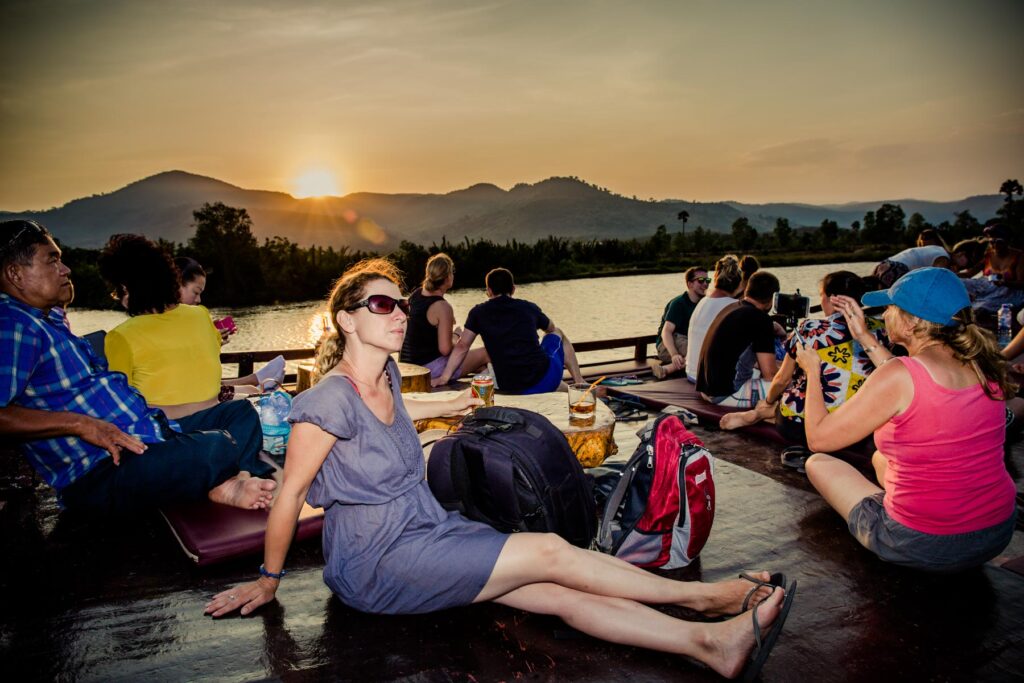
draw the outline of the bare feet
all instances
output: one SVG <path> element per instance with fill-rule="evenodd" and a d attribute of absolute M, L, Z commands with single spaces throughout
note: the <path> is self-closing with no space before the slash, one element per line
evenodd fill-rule
<path fill-rule="evenodd" d="M 733 430 L 752 425 L 759 420 L 757 413 L 753 410 L 729 413 L 723 416 L 720 420 L 719 427 L 724 430 Z"/>
<path fill-rule="evenodd" d="M 245 509 L 264 509 L 268 507 L 272 499 L 273 492 L 277 485 L 276 481 L 251 477 L 249 472 L 243 471 L 211 490 L 208 494 L 209 499 L 214 502 Z"/>
<path fill-rule="evenodd" d="M 668 373 L 666 369 L 659 360 L 651 360 L 647 362 L 653 374 L 656 379 L 661 380 L 665 378 Z"/>
<path fill-rule="evenodd" d="M 704 598 L 703 604 L 699 605 L 689 604 L 683 605 L 702 612 L 710 616 L 734 615 L 739 613 L 747 596 L 755 586 L 751 581 L 744 579 L 735 579 L 731 580 L 703 584 L 709 592 Z M 752 607 L 767 599 L 772 593 L 772 586 L 759 586 L 754 592 L 748 603 L 748 607 Z M 748 572 L 751 576 L 767 582 L 771 579 L 771 574 L 765 570 L 757 572 Z"/>
<path fill-rule="evenodd" d="M 727 678 L 735 678 L 742 672 L 755 645 L 755 640 L 751 612 L 749 611 L 720 624 L 709 624 L 706 639 L 700 644 L 702 652 L 696 657 Z M 784 591 L 780 588 L 756 608 L 758 621 L 762 630 L 762 639 L 778 616 L 784 599 Z"/>

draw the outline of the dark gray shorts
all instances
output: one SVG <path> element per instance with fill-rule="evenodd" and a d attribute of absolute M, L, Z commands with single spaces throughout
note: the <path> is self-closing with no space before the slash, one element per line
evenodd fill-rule
<path fill-rule="evenodd" d="M 998 555 L 1009 544 L 1015 528 L 1016 514 L 1012 514 L 1005 522 L 983 529 L 966 533 L 943 535 L 928 534 L 911 529 L 890 518 L 883 506 L 884 492 L 863 498 L 850 512 L 848 527 L 853 536 L 865 547 L 887 562 L 933 572 L 954 572 L 978 566 Z"/>

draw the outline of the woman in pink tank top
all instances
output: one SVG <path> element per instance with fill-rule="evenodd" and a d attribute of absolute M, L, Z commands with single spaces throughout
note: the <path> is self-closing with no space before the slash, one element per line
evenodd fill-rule
<path fill-rule="evenodd" d="M 885 561 L 931 571 L 957 571 L 982 564 L 1005 549 L 1015 525 L 1015 486 L 1004 464 L 1006 401 L 1016 393 L 992 334 L 976 326 L 964 285 L 949 269 L 925 267 L 902 276 L 889 290 L 868 293 L 861 300 L 866 307 L 887 305 L 884 317 L 889 338 L 907 349 L 910 357 L 895 358 L 867 332 L 862 309 L 852 298 L 836 297 L 834 303 L 878 368 L 851 399 L 833 413 L 826 412 L 818 370 L 820 361 L 814 349 L 798 350 L 797 361 L 808 373 L 805 428 L 811 450 L 832 451 L 848 446 L 873 432 L 877 448 L 872 461 L 880 488 L 847 463 L 819 452 L 806 461 L 807 477 L 828 503 L 842 515 L 856 539 Z"/>

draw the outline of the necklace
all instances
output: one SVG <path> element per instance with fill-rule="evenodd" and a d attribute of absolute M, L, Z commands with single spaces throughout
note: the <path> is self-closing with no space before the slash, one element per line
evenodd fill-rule
<path fill-rule="evenodd" d="M 346 358 L 340 361 L 348 367 L 348 376 L 363 386 L 373 388 L 379 381 L 379 376 L 377 382 L 367 382 L 358 377 L 352 365 Z M 389 390 L 393 388 L 390 374 L 385 367 L 380 374 L 386 377 Z"/>

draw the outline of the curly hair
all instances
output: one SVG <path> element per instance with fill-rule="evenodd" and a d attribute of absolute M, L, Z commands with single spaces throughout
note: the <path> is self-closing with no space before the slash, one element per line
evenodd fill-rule
<path fill-rule="evenodd" d="M 332 289 L 327 301 L 330 318 L 331 327 L 321 339 L 316 352 L 315 365 L 311 383 L 315 384 L 341 361 L 345 347 L 345 338 L 338 326 L 337 317 L 339 312 L 349 309 L 363 298 L 366 287 L 370 282 L 381 279 L 390 281 L 401 289 L 402 285 L 401 272 L 394 264 L 383 258 L 364 259 L 350 268 L 338 279 Z"/>
<path fill-rule="evenodd" d="M 143 236 L 130 234 L 112 235 L 99 256 L 98 264 L 101 275 L 113 289 L 117 299 L 128 293 L 126 308 L 129 316 L 153 313 L 162 313 L 179 302 L 179 273 L 170 256 L 155 243 Z"/>

